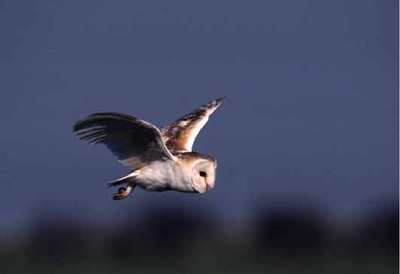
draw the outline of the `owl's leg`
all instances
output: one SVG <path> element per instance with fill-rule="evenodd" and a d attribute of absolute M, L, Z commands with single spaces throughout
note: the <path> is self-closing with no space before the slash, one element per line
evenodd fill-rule
<path fill-rule="evenodd" d="M 136 186 L 132 183 L 128 183 L 127 187 L 126 188 L 120 187 L 122 188 L 119 188 L 117 193 L 113 194 L 112 198 L 115 200 L 119 200 L 127 198 L 135 187 Z"/>

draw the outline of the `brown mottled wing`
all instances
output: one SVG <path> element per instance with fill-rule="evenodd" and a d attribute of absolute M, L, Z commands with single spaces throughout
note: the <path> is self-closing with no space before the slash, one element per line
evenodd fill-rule
<path fill-rule="evenodd" d="M 90 115 L 84 119 L 77 122 L 73 127 L 73 131 L 78 138 L 85 141 L 90 144 L 103 143 L 117 156 L 120 162 L 124 165 L 136 168 L 146 163 L 157 160 L 163 160 L 174 159 L 162 140 L 161 132 L 152 124 L 131 116 L 118 113 L 96 113 Z"/>
<path fill-rule="evenodd" d="M 173 123 L 169 125 L 162 128 L 161 131 L 163 140 L 169 150 L 175 152 L 192 151 L 192 147 L 196 137 L 208 120 L 210 115 L 220 106 L 225 98 L 219 98 L 204 105 L 190 113 L 184 116 Z"/>

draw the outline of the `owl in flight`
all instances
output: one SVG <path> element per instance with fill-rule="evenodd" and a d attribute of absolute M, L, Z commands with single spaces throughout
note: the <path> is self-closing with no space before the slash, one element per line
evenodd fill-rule
<path fill-rule="evenodd" d="M 207 155 L 191 151 L 196 137 L 211 115 L 222 103 L 225 98 L 219 98 L 206 104 L 172 123 L 160 129 L 150 123 L 128 115 L 117 113 L 94 113 L 74 124 L 73 131 L 78 138 L 90 144 L 103 143 L 114 153 L 122 164 L 133 169 L 127 175 L 109 183 L 109 187 L 125 184 L 127 186 L 119 188 L 117 193 L 112 196 L 114 200 L 126 199 L 136 186 L 148 191 L 160 191 L 173 190 L 184 192 L 204 193 L 212 188 L 215 182 L 217 163 L 215 159 Z"/>

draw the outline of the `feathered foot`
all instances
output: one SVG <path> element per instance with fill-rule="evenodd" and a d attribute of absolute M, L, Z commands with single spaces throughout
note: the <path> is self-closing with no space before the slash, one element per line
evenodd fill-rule
<path fill-rule="evenodd" d="M 128 197 L 132 191 L 134 187 L 133 185 L 129 184 L 128 184 L 126 188 L 120 187 L 122 188 L 119 188 L 117 193 L 113 194 L 112 198 L 114 199 L 112 200 L 119 200 L 124 199 Z"/>

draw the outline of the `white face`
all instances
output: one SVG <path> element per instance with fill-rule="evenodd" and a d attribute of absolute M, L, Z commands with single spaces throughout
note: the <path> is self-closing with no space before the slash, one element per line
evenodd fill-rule
<path fill-rule="evenodd" d="M 209 190 L 214 187 L 216 175 L 216 163 L 206 159 L 202 159 L 200 160 L 195 162 L 192 167 L 191 172 L 191 182 L 192 186 L 197 192 L 202 193 L 203 193 Z"/>

